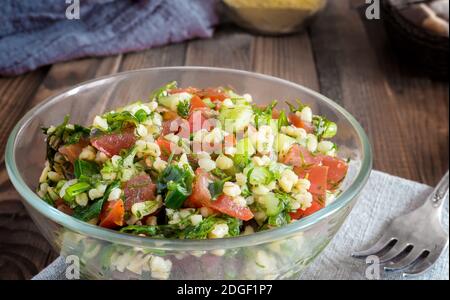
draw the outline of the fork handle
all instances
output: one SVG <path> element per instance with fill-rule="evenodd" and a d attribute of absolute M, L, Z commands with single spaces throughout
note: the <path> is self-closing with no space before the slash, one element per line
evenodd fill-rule
<path fill-rule="evenodd" d="M 448 170 L 435 188 L 434 190 L 428 198 L 426 203 L 431 203 L 432 207 L 440 210 L 442 207 L 444 203 L 445 198 L 448 196 L 449 192 L 449 173 Z"/>

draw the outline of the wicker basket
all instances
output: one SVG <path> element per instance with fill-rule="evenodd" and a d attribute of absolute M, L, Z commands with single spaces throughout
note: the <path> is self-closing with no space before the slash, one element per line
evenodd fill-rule
<path fill-rule="evenodd" d="M 405 18 L 390 4 L 389 0 L 382 0 L 382 13 L 385 26 L 392 43 L 399 53 L 401 58 L 407 60 L 409 64 L 413 63 L 422 71 L 434 77 L 448 79 L 449 49 L 449 38 L 431 34 L 425 29 L 417 26 Z"/>

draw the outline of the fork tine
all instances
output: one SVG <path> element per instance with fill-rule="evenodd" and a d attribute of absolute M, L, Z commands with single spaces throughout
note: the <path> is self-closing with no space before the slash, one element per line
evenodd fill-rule
<path fill-rule="evenodd" d="M 439 258 L 441 252 L 437 251 L 432 253 L 431 253 L 422 260 L 418 262 L 410 268 L 404 271 L 403 274 L 404 277 L 411 277 L 421 275 L 433 266 L 435 261 Z"/>
<path fill-rule="evenodd" d="M 365 250 L 352 253 L 352 257 L 361 258 L 369 256 L 377 253 L 386 248 L 392 241 L 397 239 L 390 237 L 389 237 L 385 234 L 371 247 Z"/>
<path fill-rule="evenodd" d="M 408 254 L 404 257 L 398 261 L 394 263 L 385 263 L 384 266 L 384 270 L 386 271 L 393 272 L 405 269 L 410 266 L 422 256 L 424 252 L 424 250 L 418 250 L 416 249 L 418 248 L 414 249 Z"/>
<path fill-rule="evenodd" d="M 382 262 L 382 263 L 390 261 L 398 256 L 404 252 L 404 251 L 412 246 L 408 244 L 400 243 L 397 242 L 391 249 L 379 257 L 380 262 Z"/>

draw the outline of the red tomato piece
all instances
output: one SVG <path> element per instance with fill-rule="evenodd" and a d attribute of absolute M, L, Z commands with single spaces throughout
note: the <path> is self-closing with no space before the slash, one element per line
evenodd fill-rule
<path fill-rule="evenodd" d="M 290 215 L 291 219 L 297 220 L 304 217 L 308 216 L 314 213 L 323 208 L 323 207 L 319 202 L 313 201 L 310 207 L 305 210 L 299 209 L 295 212 L 291 212 Z"/>
<path fill-rule="evenodd" d="M 304 147 L 297 144 L 294 144 L 283 158 L 282 163 L 306 169 L 318 164 L 321 162 L 321 156 L 315 156 Z"/>
<path fill-rule="evenodd" d="M 83 139 L 78 142 L 79 143 L 61 146 L 58 150 L 61 154 L 63 154 L 65 158 L 73 164 L 78 158 L 81 153 L 83 148 L 90 144 L 89 143 L 88 141 Z"/>
<path fill-rule="evenodd" d="M 193 111 L 199 108 L 208 108 L 208 107 L 199 96 L 195 95 L 191 98 L 190 109 L 192 111 Z"/>
<path fill-rule="evenodd" d="M 231 197 L 224 195 L 219 196 L 218 200 L 212 201 L 211 196 L 208 187 L 211 181 L 211 176 L 207 172 L 200 168 L 198 168 L 195 173 L 196 177 L 193 187 L 193 191 L 190 197 L 185 201 L 184 205 L 187 207 L 194 207 L 198 208 L 203 207 L 207 207 L 216 210 L 220 212 L 246 221 L 252 219 L 253 215 L 249 208 L 240 206 L 233 201 Z"/>
<path fill-rule="evenodd" d="M 253 218 L 253 214 L 249 208 L 241 206 L 235 202 L 233 200 L 231 197 L 222 194 L 222 195 L 218 197 L 215 201 L 211 201 L 211 203 L 209 207 L 214 209 L 220 212 L 239 219 L 242 220 L 247 221 Z"/>
<path fill-rule="evenodd" d="M 156 185 L 152 181 L 149 175 L 143 174 L 134 177 L 128 181 L 124 184 L 125 204 L 125 210 L 130 211 L 133 204 L 146 201 L 155 199 Z"/>
<path fill-rule="evenodd" d="M 92 138 L 91 141 L 92 145 L 98 150 L 103 152 L 110 157 L 114 155 L 118 155 L 121 150 L 130 148 L 135 144 L 136 140 L 134 133 L 134 127 L 129 127 L 124 130 L 120 133 L 115 133 L 107 134 L 97 137 Z"/>
<path fill-rule="evenodd" d="M 348 164 L 344 161 L 341 159 L 329 156 L 324 156 L 322 159 L 322 163 L 323 165 L 328 167 L 328 176 L 327 174 L 328 182 L 328 187 L 326 187 L 330 190 L 333 190 L 337 188 L 337 187 L 345 177 L 347 173 L 348 169 Z"/>
<path fill-rule="evenodd" d="M 289 122 L 293 125 L 298 128 L 302 128 L 308 133 L 313 133 L 314 131 L 314 126 L 310 123 L 302 121 L 301 118 L 294 113 L 290 113 L 288 116 L 288 118 Z"/>
<path fill-rule="evenodd" d="M 195 173 L 195 180 L 193 186 L 192 193 L 185 202 L 185 206 L 199 208 L 204 206 L 209 207 L 211 203 L 211 195 L 208 188 L 209 184 L 211 181 L 211 176 L 204 170 L 198 167 Z"/>
<path fill-rule="evenodd" d="M 201 97 L 202 98 L 210 98 L 210 99 L 212 102 L 217 101 L 224 101 L 224 100 L 229 97 L 220 89 L 218 88 L 207 88 L 198 92 L 197 95 Z"/>
<path fill-rule="evenodd" d="M 99 226 L 107 228 L 116 228 L 124 225 L 124 217 L 125 213 L 123 200 L 119 199 L 117 200 L 107 201 L 104 205 L 102 211 L 100 215 L 100 221 Z"/>
<path fill-rule="evenodd" d="M 156 141 L 159 147 L 160 147 L 161 153 L 162 155 L 167 156 L 171 154 L 172 143 L 163 137 L 161 135 Z"/>
<path fill-rule="evenodd" d="M 326 196 L 327 182 L 328 167 L 326 166 L 315 166 L 311 168 L 308 171 L 307 179 L 310 181 L 311 185 L 309 192 L 313 194 L 314 195 L 325 197 Z"/>
<path fill-rule="evenodd" d="M 161 157 L 163 160 L 167 160 L 173 151 L 174 153 L 175 154 L 180 154 L 182 151 L 182 149 L 178 146 L 172 142 L 169 141 L 162 136 L 160 136 L 156 141 L 156 142 L 160 148 L 161 152 Z"/>

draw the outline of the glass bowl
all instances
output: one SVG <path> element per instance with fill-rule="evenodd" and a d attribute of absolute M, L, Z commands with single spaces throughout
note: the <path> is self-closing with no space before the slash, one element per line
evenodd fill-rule
<path fill-rule="evenodd" d="M 81 268 L 80 272 L 83 278 L 103 279 L 279 279 L 296 278 L 304 269 L 329 243 L 349 214 L 369 176 L 372 164 L 371 147 L 362 128 L 352 116 L 336 103 L 317 93 L 297 84 L 269 76 L 237 70 L 202 67 L 168 67 L 137 70 L 108 76 L 80 84 L 53 97 L 35 107 L 24 116 L 14 128 L 9 138 L 6 151 L 6 164 L 8 173 L 13 184 L 23 198 L 23 202 L 37 226 L 56 251 L 74 261 L 79 260 Z M 332 204 L 312 215 L 279 228 L 239 237 L 210 240 L 181 240 L 157 239 L 124 234 L 77 220 L 52 207 L 38 197 L 34 192 L 45 160 L 45 145 L 41 127 L 61 123 L 66 114 L 71 114 L 71 122 L 89 125 L 94 116 L 139 99 L 146 100 L 152 90 L 172 80 L 177 80 L 180 86 L 230 86 L 240 93 L 250 93 L 257 103 L 263 104 L 277 98 L 281 104 L 286 100 L 300 99 L 311 106 L 315 113 L 323 115 L 336 122 L 339 129 L 334 141 L 339 145 L 339 155 L 351 158 L 348 176 L 343 183 L 343 191 Z"/>
<path fill-rule="evenodd" d="M 328 0 L 283 0 L 271 1 L 249 0 L 222 0 L 223 14 L 229 19 L 237 25 L 241 27 L 258 33 L 271 35 L 288 34 L 303 30 L 314 18 L 320 12 L 325 8 Z"/>

